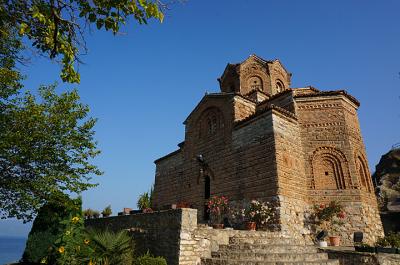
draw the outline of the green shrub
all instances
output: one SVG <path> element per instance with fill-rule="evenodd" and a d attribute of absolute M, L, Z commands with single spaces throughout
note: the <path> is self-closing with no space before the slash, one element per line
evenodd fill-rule
<path fill-rule="evenodd" d="M 381 237 L 377 240 L 376 245 L 376 246 L 383 247 L 391 247 L 400 248 L 400 234 L 398 233 L 390 232 L 389 234 L 384 237 Z"/>
<path fill-rule="evenodd" d="M 47 257 L 50 253 L 52 251 L 53 245 L 57 237 L 57 236 L 48 231 L 39 231 L 32 233 L 30 233 L 28 241 L 27 241 L 23 259 L 27 262 L 37 263 L 41 262 L 43 258 Z"/>
<path fill-rule="evenodd" d="M 40 208 L 38 214 L 33 223 L 32 228 L 29 234 L 22 260 L 27 263 L 36 263 L 42 261 L 42 259 L 46 258 L 56 249 L 55 243 L 60 236 L 65 232 L 65 225 L 62 224 L 63 220 L 69 219 L 70 215 L 72 211 L 80 211 L 81 203 L 81 199 L 71 199 L 67 196 L 63 194 L 55 194 L 49 202 Z"/>
<path fill-rule="evenodd" d="M 149 252 L 146 253 L 146 254 L 135 259 L 134 263 L 132 264 L 137 265 L 167 265 L 165 258 L 161 257 L 154 257 L 149 254 Z"/>
<path fill-rule="evenodd" d="M 95 264 L 110 265 L 119 265 L 132 264 L 133 258 L 134 247 L 133 246 L 132 237 L 125 231 L 116 232 L 116 233 L 107 230 L 101 231 L 89 230 L 87 237 L 90 241 L 88 245 L 91 254 L 92 260 Z"/>

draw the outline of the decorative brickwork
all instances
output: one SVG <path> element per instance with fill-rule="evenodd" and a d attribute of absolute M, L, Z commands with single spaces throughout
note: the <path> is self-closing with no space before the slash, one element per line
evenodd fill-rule
<path fill-rule="evenodd" d="M 383 233 L 365 150 L 357 115 L 359 102 L 345 91 L 320 91 L 312 87 L 293 89 L 289 87 L 291 76 L 278 60 L 268 61 L 253 55 L 240 64 L 228 64 L 220 80 L 221 93 L 206 94 L 185 121 L 185 140 L 178 150 L 156 161 L 156 174 L 153 206 L 157 209 L 167 208 L 178 202 L 186 202 L 198 209 L 199 221 L 206 222 L 205 202 L 210 195 L 224 195 L 235 201 L 239 202 L 244 199 L 259 199 L 273 202 L 277 206 L 276 226 L 284 234 L 299 238 L 310 237 L 310 227 L 307 223 L 307 216 L 314 203 L 326 203 L 332 200 L 338 200 L 344 204 L 349 213 L 348 219 L 340 232 L 346 244 L 351 244 L 353 231 L 363 231 L 370 243 Z"/>

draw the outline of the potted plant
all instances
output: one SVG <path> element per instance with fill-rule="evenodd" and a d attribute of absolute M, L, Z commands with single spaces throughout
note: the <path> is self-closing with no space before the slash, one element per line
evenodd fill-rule
<path fill-rule="evenodd" d="M 244 211 L 245 219 L 246 220 L 245 224 L 245 228 L 248 230 L 254 231 L 259 227 L 263 226 L 271 219 L 273 215 L 273 211 L 269 204 L 265 202 L 261 202 L 257 200 L 252 200 Z"/>
<path fill-rule="evenodd" d="M 108 217 L 112 214 L 112 210 L 110 205 L 108 205 L 102 212 L 103 217 Z"/>
<path fill-rule="evenodd" d="M 84 217 L 85 219 L 89 219 L 93 218 L 93 210 L 89 208 L 87 210 L 86 208 L 83 212 Z"/>
<path fill-rule="evenodd" d="M 355 245 L 355 251 L 361 252 L 365 252 L 374 253 L 376 249 L 374 248 L 376 247 L 373 247 L 367 244 L 363 243 L 359 244 L 361 245 Z"/>
<path fill-rule="evenodd" d="M 93 210 L 93 218 L 99 218 L 100 216 L 100 212 L 96 210 Z"/>
<path fill-rule="evenodd" d="M 326 204 L 314 205 L 314 213 L 315 223 L 318 227 L 324 231 L 328 231 L 330 235 L 329 236 L 330 246 L 340 246 L 340 236 L 338 235 L 339 229 L 344 223 L 343 220 L 345 219 L 346 215 L 344 211 L 343 206 L 339 203 L 335 201 L 331 201 L 328 205 L 324 205 Z"/>
<path fill-rule="evenodd" d="M 397 253 L 399 248 L 400 248 L 400 234 L 395 234 L 397 233 L 390 232 L 387 236 L 379 238 L 376 243 L 376 249 L 378 253 Z"/>
<path fill-rule="evenodd" d="M 208 202 L 207 204 L 208 210 L 210 214 L 211 222 L 213 226 L 213 228 L 220 229 L 224 228 L 223 219 L 223 215 L 227 213 L 228 209 L 228 201 L 227 197 L 223 196 L 213 196 Z"/>

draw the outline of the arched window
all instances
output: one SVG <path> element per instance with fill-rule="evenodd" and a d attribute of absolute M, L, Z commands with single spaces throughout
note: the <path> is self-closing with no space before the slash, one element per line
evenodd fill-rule
<path fill-rule="evenodd" d="M 263 89 L 263 84 L 262 79 L 258 76 L 253 76 L 249 78 L 247 82 L 248 83 L 249 91 L 256 90 L 262 91 Z"/>
<path fill-rule="evenodd" d="M 207 119 L 207 133 L 210 135 L 215 133 L 217 129 L 217 119 L 215 115 L 213 115 Z"/>
<path fill-rule="evenodd" d="M 276 92 L 278 93 L 282 92 L 285 88 L 283 83 L 279 80 L 277 80 L 276 85 Z"/>

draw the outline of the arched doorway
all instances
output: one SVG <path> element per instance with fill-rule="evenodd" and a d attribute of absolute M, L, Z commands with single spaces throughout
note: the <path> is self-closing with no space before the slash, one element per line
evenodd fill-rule
<path fill-rule="evenodd" d="M 204 221 L 208 221 L 210 219 L 210 215 L 208 210 L 208 206 L 207 205 L 211 195 L 211 180 L 209 176 L 205 176 L 204 179 L 204 210 L 203 217 Z"/>

